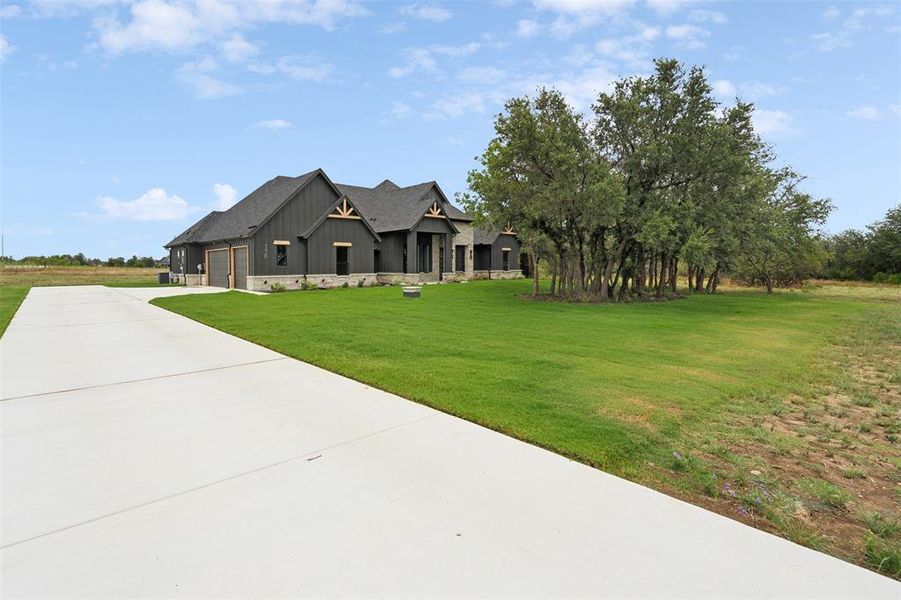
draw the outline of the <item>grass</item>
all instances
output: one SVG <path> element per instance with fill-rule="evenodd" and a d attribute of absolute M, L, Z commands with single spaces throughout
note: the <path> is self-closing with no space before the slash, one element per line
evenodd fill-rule
<path fill-rule="evenodd" d="M 28 293 L 29 288 L 26 286 L 2 286 L 0 289 L 0 337 L 4 333 L 15 313 Z"/>
<path fill-rule="evenodd" d="M 872 555 L 886 552 L 887 540 L 874 541 L 861 514 L 877 511 L 897 512 L 901 495 L 901 456 L 897 442 L 901 410 L 901 290 L 879 287 L 820 285 L 771 295 L 734 289 L 714 296 L 698 295 L 671 302 L 618 305 L 577 305 L 523 300 L 529 282 L 501 281 L 425 287 L 421 300 L 403 300 L 398 288 L 345 289 L 256 296 L 236 293 L 156 299 L 153 303 L 286 354 L 486 426 L 873 569 Z"/>
<path fill-rule="evenodd" d="M 28 286 L 101 285 L 117 287 L 145 287 L 157 285 L 157 273 L 161 270 L 154 268 L 141 268 L 73 266 L 57 267 L 38 267 L 14 265 L 4 265 L 0 270 L 0 286 Z"/>

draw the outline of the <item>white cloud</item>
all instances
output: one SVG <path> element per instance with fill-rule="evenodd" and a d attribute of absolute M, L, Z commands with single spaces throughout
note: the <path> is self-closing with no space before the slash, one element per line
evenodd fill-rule
<path fill-rule="evenodd" d="M 237 200 L 237 192 L 235 188 L 229 184 L 219 183 L 214 183 L 213 188 L 216 198 L 212 209 L 222 211 L 226 210 L 235 204 Z"/>
<path fill-rule="evenodd" d="M 418 71 L 433 72 L 437 70 L 437 63 L 429 50 L 422 48 L 411 48 L 404 51 L 406 58 L 406 64 L 402 66 L 393 67 L 389 69 L 388 73 L 390 77 L 399 78 L 404 77 Z"/>
<path fill-rule="evenodd" d="M 675 41 L 681 46 L 688 49 L 698 49 L 703 48 L 705 44 L 702 39 L 710 36 L 710 31 L 697 26 L 688 24 L 683 24 L 679 25 L 671 25 L 666 27 L 665 32 L 666 37 Z"/>
<path fill-rule="evenodd" d="M 292 128 L 293 124 L 287 120 L 281 119 L 274 119 L 270 120 L 263 120 L 256 123 L 255 127 L 259 129 L 278 130 Z"/>
<path fill-rule="evenodd" d="M 475 53 L 481 48 L 481 44 L 477 42 L 471 42 L 459 46 L 437 45 L 426 48 L 409 48 L 404 50 L 406 61 L 404 65 L 392 67 L 388 72 L 389 76 L 396 78 L 402 78 L 417 72 L 440 74 L 437 61 L 435 57 L 436 55 L 450 59 L 462 59 Z"/>
<path fill-rule="evenodd" d="M 755 101 L 766 97 L 784 94 L 789 91 L 789 87 L 761 82 L 744 82 L 736 84 L 728 80 L 714 80 L 711 85 L 712 85 L 714 95 L 722 99 L 731 99 L 738 96 L 745 100 Z"/>
<path fill-rule="evenodd" d="M 201 45 L 227 38 L 237 30 L 265 23 L 311 24 L 331 31 L 339 20 L 368 15 L 369 11 L 357 2 L 349 0 L 269 0 L 265 2 L 230 2 L 222 0 L 195 0 L 191 2 L 172 0 L 141 0 L 129 6 L 129 18 L 125 22 L 119 21 L 118 8 L 96 19 L 94 25 L 100 47 L 113 54 L 135 51 L 185 51 Z M 101 0 L 89 6 L 95 7 L 108 2 Z"/>
<path fill-rule="evenodd" d="M 819 33 L 810 35 L 817 49 L 826 52 L 830 52 L 840 48 L 848 47 L 851 45 L 850 36 L 845 30 L 833 33 Z"/>
<path fill-rule="evenodd" d="M 672 14 L 680 10 L 685 6 L 692 3 L 693 0 L 646 0 L 647 5 L 660 15 L 667 16 Z"/>
<path fill-rule="evenodd" d="M 498 82 L 504 76 L 504 72 L 494 67 L 488 66 L 483 66 L 479 67 L 466 67 L 457 74 L 457 79 L 464 82 L 471 83 L 489 84 Z"/>
<path fill-rule="evenodd" d="M 794 131 L 791 116 L 784 111 L 778 110 L 772 110 L 756 109 L 753 114 L 753 121 L 755 130 L 762 135 L 777 135 Z"/>
<path fill-rule="evenodd" d="M 259 48 L 254 44 L 248 41 L 239 33 L 235 33 L 229 38 L 221 43 L 220 47 L 222 55 L 227 61 L 235 63 L 241 63 L 251 58 L 259 53 Z"/>
<path fill-rule="evenodd" d="M 134 200 L 123 201 L 107 196 L 101 197 L 97 202 L 104 218 L 134 221 L 157 221 L 180 220 L 186 218 L 192 209 L 186 201 L 177 195 L 169 195 L 164 188 L 152 188 Z"/>
<path fill-rule="evenodd" d="M 399 9 L 399 13 L 407 17 L 434 22 L 442 22 L 449 19 L 454 15 L 451 11 L 435 3 L 418 3 L 404 6 Z"/>
<path fill-rule="evenodd" d="M 553 86 L 559 90 L 576 110 L 585 111 L 597 98 L 600 92 L 611 92 L 613 84 L 617 77 L 605 64 L 601 63 L 575 73 L 566 74 L 553 83 Z"/>
<path fill-rule="evenodd" d="M 711 86 L 714 95 L 720 98 L 727 99 L 734 98 L 738 93 L 737 87 L 731 81 L 720 79 L 712 82 Z"/>
<path fill-rule="evenodd" d="M 176 78 L 187 87 L 192 90 L 196 98 L 205 99 L 223 98 L 240 92 L 241 90 L 236 86 L 220 79 L 212 74 L 220 70 L 218 63 L 209 56 L 197 61 L 183 63 L 176 71 Z"/>
<path fill-rule="evenodd" d="M 14 18 L 20 15 L 22 11 L 21 7 L 15 4 L 9 4 L 4 6 L 0 7 L 0 18 L 9 19 Z"/>
<path fill-rule="evenodd" d="M 407 104 L 401 101 L 396 101 L 392 103 L 392 106 L 388 114 L 394 119 L 399 119 L 407 117 L 411 111 L 411 107 Z"/>
<path fill-rule="evenodd" d="M 388 23 L 379 28 L 379 32 L 385 34 L 391 34 L 400 32 L 406 30 L 406 23 L 402 21 L 398 22 Z"/>
<path fill-rule="evenodd" d="M 728 22 L 726 15 L 721 12 L 702 9 L 691 11 L 688 15 L 689 20 L 696 22 L 708 22 L 718 24 L 723 24 Z"/>
<path fill-rule="evenodd" d="M 528 19 L 522 19 L 517 22 L 516 36 L 524 38 L 530 38 L 537 34 L 539 29 L 539 25 L 536 21 Z"/>
<path fill-rule="evenodd" d="M 321 82 L 328 78 L 333 69 L 333 65 L 323 60 L 315 54 L 294 54 L 279 58 L 273 63 L 257 63 L 249 65 L 247 69 L 260 74 L 282 74 L 299 81 L 308 81 Z"/>
<path fill-rule="evenodd" d="M 881 116 L 879 109 L 872 105 L 863 105 L 851 110 L 847 111 L 847 115 L 854 118 L 864 120 L 877 120 Z"/>
<path fill-rule="evenodd" d="M 0 63 L 4 62 L 8 57 L 15 49 L 15 47 L 11 45 L 5 36 L 0 35 Z"/>
<path fill-rule="evenodd" d="M 816 33 L 810 36 L 815 48 L 824 52 L 831 52 L 838 49 L 850 47 L 854 36 L 872 28 L 873 24 L 881 24 L 885 22 L 886 18 L 891 17 L 896 11 L 894 6 L 887 4 L 870 4 L 865 6 L 860 6 L 853 9 L 847 18 L 843 20 L 837 30 Z M 836 21 L 840 15 L 838 8 L 833 7 L 826 10 L 822 15 L 825 20 Z"/>
<path fill-rule="evenodd" d="M 577 0 L 533 0 L 533 5 L 537 10 L 555 12 L 558 16 L 551 26 L 551 32 L 560 37 L 567 37 L 584 28 L 592 26 L 607 18 L 617 16 L 635 4 L 635 0 L 611 0 L 599 1 Z"/>
<path fill-rule="evenodd" d="M 883 109 L 871 104 L 866 104 L 846 112 L 846 116 L 861 120 L 873 121 L 880 120 L 884 118 L 895 117 L 901 116 L 901 104 L 891 104 Z"/>
<path fill-rule="evenodd" d="M 448 136 L 445 141 L 449 144 L 451 145 L 462 146 L 464 145 L 464 141 L 462 138 L 454 136 Z"/>

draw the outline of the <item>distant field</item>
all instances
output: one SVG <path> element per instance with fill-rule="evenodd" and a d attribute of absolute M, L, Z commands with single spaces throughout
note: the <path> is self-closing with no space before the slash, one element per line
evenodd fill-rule
<path fill-rule="evenodd" d="M 667 302 L 618 305 L 579 305 L 523 300 L 529 281 L 500 281 L 424 287 L 421 300 L 403 300 L 397 287 L 284 293 L 263 296 L 235 293 L 171 297 L 153 303 L 278 351 L 481 424 L 894 577 L 901 575 L 901 288 L 828 284 L 770 295 L 757 291 L 728 290 L 713 296 L 699 295 Z"/>
<path fill-rule="evenodd" d="M 75 285 L 103 285 L 113 287 L 158 287 L 157 274 L 162 269 L 150 268 L 87 267 L 76 266 L 68 267 L 41 267 L 10 265 L 3 265 L 0 269 L 0 336 L 5 331 L 10 321 L 31 287 Z"/>
<path fill-rule="evenodd" d="M 0 286 L 27 286 L 90 285 L 95 284 L 117 286 L 124 286 L 157 285 L 157 273 L 163 269 L 149 268 L 89 267 L 37 267 L 4 265 L 0 270 Z"/>

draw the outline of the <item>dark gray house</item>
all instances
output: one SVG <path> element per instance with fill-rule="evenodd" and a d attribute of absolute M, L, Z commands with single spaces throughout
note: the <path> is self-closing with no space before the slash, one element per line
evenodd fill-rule
<path fill-rule="evenodd" d="M 513 231 L 490 232 L 472 228 L 472 219 L 451 204 L 435 181 L 401 188 L 387 179 L 373 188 L 333 183 L 321 169 L 295 177 L 279 176 L 267 182 L 226 211 L 212 211 L 166 245 L 170 253 L 171 278 L 189 284 L 267 291 L 277 282 L 293 290 L 307 280 L 323 288 L 345 284 L 414 283 L 486 278 L 511 278 L 520 277 L 519 245 Z"/>

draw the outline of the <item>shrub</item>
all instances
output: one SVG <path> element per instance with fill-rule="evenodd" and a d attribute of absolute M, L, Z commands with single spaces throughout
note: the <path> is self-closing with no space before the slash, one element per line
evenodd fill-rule
<path fill-rule="evenodd" d="M 349 286 L 349 282 L 345 281 L 341 286 L 343 288 L 348 288 Z"/>
<path fill-rule="evenodd" d="M 270 285 L 270 289 L 272 293 L 278 293 L 287 291 L 287 289 L 285 285 L 279 282 L 276 282 Z"/>
<path fill-rule="evenodd" d="M 305 279 L 301 282 L 300 286 L 301 290 L 308 291 L 317 289 L 317 285 L 315 283 Z"/>
<path fill-rule="evenodd" d="M 364 287 L 365 282 L 365 278 L 361 278 L 363 279 L 358 280 L 356 286 L 356 287 L 360 288 Z"/>

